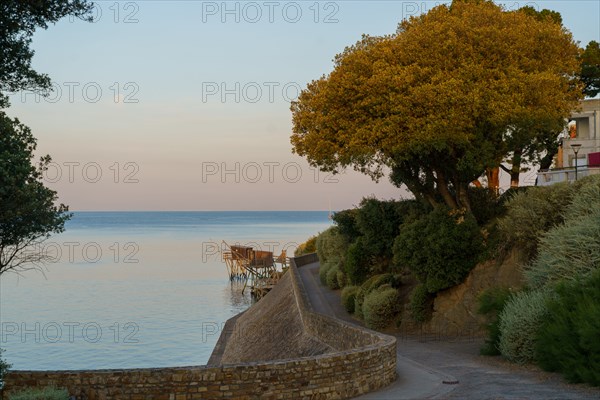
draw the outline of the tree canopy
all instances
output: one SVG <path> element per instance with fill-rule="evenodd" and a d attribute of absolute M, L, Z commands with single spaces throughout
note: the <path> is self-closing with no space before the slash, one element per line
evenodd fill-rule
<path fill-rule="evenodd" d="M 36 28 L 46 29 L 49 23 L 54 23 L 66 16 L 71 15 L 90 20 L 90 12 L 92 8 L 92 3 L 85 0 L 38 0 L 34 1 L 12 0 L 1 0 L 0 5 L 0 108 L 8 107 L 8 100 L 4 92 L 12 92 L 25 89 L 38 90 L 49 90 L 51 81 L 48 76 L 33 69 L 31 63 L 34 52 L 31 48 L 32 37 Z"/>
<path fill-rule="evenodd" d="M 488 168 L 497 167 L 513 149 L 513 141 L 535 141 L 535 134 L 524 135 L 520 132 L 545 132 L 560 129 L 583 93 L 577 79 L 579 49 L 569 32 L 550 14 L 544 17 L 523 10 L 507 11 L 490 1 L 464 0 L 434 7 L 430 12 L 401 22 L 395 34 L 381 37 L 367 36 L 335 57 L 333 72 L 311 82 L 292 105 L 293 123 L 292 143 L 294 152 L 306 157 L 311 164 L 324 170 L 336 172 L 350 166 L 376 179 L 382 178 L 386 168 L 391 169 L 390 179 L 397 185 L 405 184 L 416 196 L 434 205 L 445 203 L 452 208 L 469 208 L 467 186 Z"/>
<path fill-rule="evenodd" d="M 596 97 L 600 92 L 600 44 L 595 41 L 589 42 L 581 56 L 581 80 L 585 85 L 584 94 L 589 97 Z"/>
<path fill-rule="evenodd" d="M 41 251 L 38 245 L 53 233 L 58 233 L 64 231 L 64 224 L 70 217 L 67 205 L 56 205 L 57 193 L 44 186 L 42 175 L 51 160 L 49 156 L 42 157 L 37 165 L 33 164 L 36 141 L 29 128 L 20 123 L 17 119 L 10 119 L 5 113 L 0 111 L 0 274 L 8 271 L 19 272 L 40 267 L 48 255 Z"/>
<path fill-rule="evenodd" d="M 33 161 L 37 142 L 30 130 L 17 119 L 10 119 L 4 111 L 0 111 L 0 274 L 11 271 L 19 273 L 31 269 L 39 269 L 49 257 L 38 246 L 53 233 L 63 232 L 65 223 L 70 217 L 68 207 L 62 204 L 56 205 L 58 199 L 56 192 L 46 187 L 41 177 L 51 161 L 49 156 L 41 157 L 37 165 Z M 46 91 L 50 89 L 51 82 L 48 76 L 34 70 L 30 64 L 35 51 L 30 48 L 33 34 L 37 28 L 47 29 L 48 24 L 70 15 L 91 21 L 90 14 L 93 4 L 86 0 L 37 0 L 33 1 L 3 0 L 0 4 L 0 108 L 8 107 L 9 103 L 7 93 L 24 89 Z"/>

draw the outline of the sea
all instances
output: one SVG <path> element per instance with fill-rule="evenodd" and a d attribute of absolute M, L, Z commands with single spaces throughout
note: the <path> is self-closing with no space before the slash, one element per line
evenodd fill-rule
<path fill-rule="evenodd" d="M 17 370 L 52 370 L 138 368 L 199 365 L 206 364 L 226 320 L 254 304 L 248 290 L 242 293 L 243 282 L 229 280 L 222 254 L 227 248 L 225 243 L 245 245 L 279 255 L 284 249 L 289 257 L 300 243 L 331 226 L 327 211 L 233 211 L 229 212 L 75 212 L 62 233 L 52 236 L 36 249 L 48 258 L 42 271 L 27 271 L 22 274 L 6 273 L 0 276 L 0 348 L 5 349 L 1 356 Z"/>

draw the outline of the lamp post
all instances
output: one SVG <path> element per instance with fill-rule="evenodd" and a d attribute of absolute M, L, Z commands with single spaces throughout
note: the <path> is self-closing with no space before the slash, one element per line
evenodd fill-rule
<path fill-rule="evenodd" d="M 573 149 L 575 156 L 575 181 L 579 180 L 578 179 L 578 153 L 582 145 L 580 144 L 572 144 L 571 147 Z"/>

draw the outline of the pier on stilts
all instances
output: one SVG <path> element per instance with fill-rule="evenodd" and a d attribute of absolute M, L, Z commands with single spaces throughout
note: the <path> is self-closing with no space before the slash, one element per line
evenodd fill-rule
<path fill-rule="evenodd" d="M 285 270 L 287 269 L 287 258 L 285 250 L 281 255 L 274 257 L 273 252 L 259 250 L 255 250 L 251 247 L 238 245 L 230 245 L 223 240 L 224 249 L 222 256 L 227 268 L 230 280 L 242 280 L 244 283 L 242 294 L 249 285 L 252 295 L 259 299 L 265 295 L 275 286 Z M 281 270 L 278 271 L 277 265 L 281 265 Z"/>

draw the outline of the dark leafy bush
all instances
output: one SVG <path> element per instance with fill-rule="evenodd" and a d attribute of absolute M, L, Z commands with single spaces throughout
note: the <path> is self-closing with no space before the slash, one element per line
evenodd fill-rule
<path fill-rule="evenodd" d="M 424 284 L 420 284 L 415 287 L 411 293 L 409 306 L 411 318 L 416 322 L 422 323 L 428 320 L 431 315 L 431 300 L 432 298 Z"/>
<path fill-rule="evenodd" d="M 360 284 L 366 280 L 370 272 L 370 259 L 369 252 L 365 245 L 363 240 L 360 237 L 357 241 L 349 246 L 345 259 L 345 270 L 350 283 L 356 285 Z"/>
<path fill-rule="evenodd" d="M 364 320 L 367 327 L 374 329 L 382 329 L 387 327 L 398 313 L 401 305 L 398 291 L 389 285 L 385 285 L 373 290 L 365 297 L 363 307 Z"/>
<path fill-rule="evenodd" d="M 346 238 L 348 242 L 352 242 L 361 235 L 357 228 L 356 223 L 356 219 L 357 209 L 349 209 L 336 212 L 333 216 L 333 220 L 336 224 L 340 233 Z"/>
<path fill-rule="evenodd" d="M 391 258 L 392 254 L 391 244 L 399 231 L 399 227 L 402 222 L 402 216 L 397 214 L 397 202 L 393 201 L 382 201 L 375 198 L 364 198 L 361 202 L 356 214 L 356 225 L 364 242 L 364 247 L 369 249 L 371 255 Z"/>
<path fill-rule="evenodd" d="M 522 364 L 533 362 L 535 355 L 535 349 L 538 332 L 542 323 L 548 316 L 547 299 L 553 295 L 550 291 L 524 291 L 511 296 L 506 303 L 499 317 L 500 338 L 498 347 L 502 355 L 511 361 Z"/>
<path fill-rule="evenodd" d="M 459 284 L 464 279 L 477 263 L 483 248 L 483 237 L 475 219 L 471 214 L 453 211 L 440 207 L 422 218 L 403 225 L 400 233 L 394 243 L 394 263 L 400 268 L 404 266 L 408 267 L 425 286 L 430 294 Z"/>
<path fill-rule="evenodd" d="M 359 287 L 357 286 L 347 286 L 342 289 L 341 295 L 341 300 L 344 307 L 348 313 L 352 314 L 355 310 L 355 301 L 356 297 Z"/>
<path fill-rule="evenodd" d="M 537 333 L 537 340 L 535 348 L 535 357 L 538 364 L 546 370 L 561 372 L 569 382 L 583 382 L 600 387 L 600 270 L 597 270 L 584 280 L 559 284 L 557 291 L 557 297 L 548 301 L 548 314 Z"/>
<path fill-rule="evenodd" d="M 390 273 L 385 274 L 381 274 L 375 275 L 370 278 L 361 285 L 357 293 L 355 301 L 355 313 L 358 318 L 363 318 L 363 308 L 362 308 L 365 297 L 374 290 L 386 284 L 393 284 L 398 287 L 397 279 Z"/>
<path fill-rule="evenodd" d="M 340 272 L 339 267 L 335 265 L 327 271 L 326 276 L 326 283 L 327 287 L 333 290 L 339 289 L 340 288 L 337 277 L 338 276 L 338 272 Z"/>
<path fill-rule="evenodd" d="M 469 187 L 469 197 L 471 206 L 471 210 L 475 218 L 480 226 L 483 226 L 495 218 L 501 215 L 505 212 L 505 206 L 493 192 L 487 188 L 479 188 Z"/>
<path fill-rule="evenodd" d="M 36 388 L 30 388 L 13 394 L 9 396 L 9 400 L 69 400 L 69 395 L 67 389 L 57 389 L 53 387 L 47 387 L 42 389 Z"/>
<path fill-rule="evenodd" d="M 478 313 L 488 317 L 488 321 L 485 326 L 488 334 L 484 344 L 480 350 L 480 354 L 489 356 L 500 355 L 499 347 L 500 335 L 499 316 L 503 309 L 511 294 L 510 290 L 508 288 L 500 287 L 493 287 L 483 292 L 478 298 L 479 304 Z"/>

